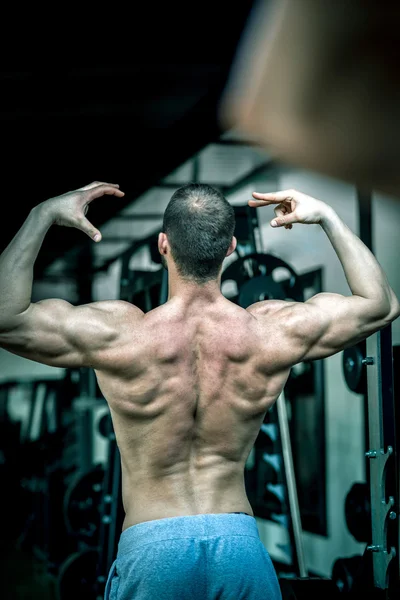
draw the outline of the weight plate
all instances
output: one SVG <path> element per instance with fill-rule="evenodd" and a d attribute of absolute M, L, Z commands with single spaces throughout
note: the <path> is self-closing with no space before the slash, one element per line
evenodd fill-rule
<path fill-rule="evenodd" d="M 371 515 L 370 492 L 368 485 L 362 482 L 358 482 L 353 484 L 346 497 L 345 504 L 345 513 L 346 523 L 349 531 L 356 541 L 364 543 L 370 543 L 372 535 L 371 524 Z"/>
<path fill-rule="evenodd" d="M 362 567 L 363 560 L 362 556 L 355 555 L 351 557 L 337 559 L 334 563 L 332 571 L 332 580 L 340 592 L 344 594 L 351 592 L 355 578 Z"/>
<path fill-rule="evenodd" d="M 106 439 L 109 439 L 112 434 L 114 433 L 112 421 L 110 413 L 105 413 L 100 419 L 98 423 L 98 430 L 101 435 Z"/>
<path fill-rule="evenodd" d="M 366 367 L 362 360 L 365 358 L 365 350 L 364 352 L 365 343 L 361 343 L 349 348 L 345 349 L 342 356 L 342 362 L 343 372 L 346 383 L 350 390 L 356 393 L 363 394 L 367 393 L 367 378 Z"/>
<path fill-rule="evenodd" d="M 271 299 L 291 299 L 299 302 L 304 300 L 303 288 L 300 279 L 292 267 L 282 260 L 270 254 L 253 253 L 239 258 L 228 266 L 222 274 L 221 283 L 232 279 L 237 283 L 238 295 L 230 299 L 245 308 L 256 302 Z"/>

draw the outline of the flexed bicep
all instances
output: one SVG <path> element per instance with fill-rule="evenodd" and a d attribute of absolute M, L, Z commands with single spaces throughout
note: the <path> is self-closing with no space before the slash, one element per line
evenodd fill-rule
<path fill-rule="evenodd" d="M 316 295 L 302 305 L 301 309 L 297 308 L 298 312 L 298 327 L 293 334 L 303 346 L 304 352 L 303 360 L 314 360 L 328 357 L 349 347 L 354 345 L 390 323 L 393 319 L 392 315 L 380 312 L 374 303 L 362 297 L 356 295 L 348 296 L 332 293 L 322 293 Z"/>

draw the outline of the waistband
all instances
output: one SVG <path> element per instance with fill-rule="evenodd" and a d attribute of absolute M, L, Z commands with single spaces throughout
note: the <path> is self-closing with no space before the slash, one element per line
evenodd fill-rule
<path fill-rule="evenodd" d="M 226 537 L 233 536 L 247 536 L 259 538 L 259 534 L 255 518 L 249 515 L 241 513 L 219 513 L 217 514 L 205 514 L 166 518 L 139 523 L 124 530 L 121 535 L 118 547 L 118 555 L 120 556 L 134 549 L 143 544 L 157 542 L 169 539 L 215 537 L 222 536 Z"/>

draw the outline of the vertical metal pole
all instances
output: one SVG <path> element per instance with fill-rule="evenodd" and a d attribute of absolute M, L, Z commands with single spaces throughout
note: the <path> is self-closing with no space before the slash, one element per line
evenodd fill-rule
<path fill-rule="evenodd" d="M 293 529 L 293 533 L 295 544 L 300 577 L 307 577 L 308 575 L 305 563 L 304 552 L 302 537 L 302 529 L 298 499 L 291 446 L 285 397 L 284 392 L 282 392 L 277 401 L 277 409 L 282 449 L 282 453 L 286 478 L 290 513 Z"/>
<path fill-rule="evenodd" d="M 370 192 L 357 189 L 357 194 L 359 217 L 359 237 L 368 248 L 373 252 L 372 245 L 372 195 Z M 368 395 L 364 394 L 363 400 L 364 404 L 364 452 L 368 451 L 370 438 L 369 433 L 368 404 Z M 367 463 L 366 468 L 366 482 L 370 487 L 370 473 L 369 466 Z"/>

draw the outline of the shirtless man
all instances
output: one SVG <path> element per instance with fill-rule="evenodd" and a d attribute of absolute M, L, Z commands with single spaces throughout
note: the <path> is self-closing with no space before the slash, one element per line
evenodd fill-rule
<path fill-rule="evenodd" d="M 166 210 L 158 247 L 169 277 L 169 301 L 146 314 L 126 301 L 101 301 L 78 307 L 58 298 L 31 303 L 33 266 L 46 232 L 52 224 L 77 227 L 94 239 L 102 234 L 84 217 L 89 203 L 104 194 L 123 196 L 117 185 L 96 182 L 80 189 L 48 200 L 34 207 L 20 230 L 0 257 L 0 345 L 6 350 L 44 364 L 65 368 L 93 367 L 101 389 L 109 405 L 121 458 L 125 517 L 117 558 L 111 568 L 105 592 L 106 599 L 229 599 L 280 599 L 279 584 L 271 560 L 259 537 L 256 522 L 244 488 L 244 467 L 265 415 L 282 391 L 292 366 L 300 361 L 325 358 L 354 344 L 393 321 L 400 313 L 399 303 L 375 257 L 327 204 L 294 190 L 264 194 L 254 193 L 250 206 L 277 206 L 271 225 L 291 227 L 295 223 L 317 223 L 325 230 L 341 262 L 352 293 L 351 297 L 322 292 L 306 302 L 263 301 L 244 309 L 227 300 L 221 293 L 220 282 L 223 260 L 235 250 L 233 209 L 220 192 L 206 185 L 190 184 L 176 191 Z"/>

